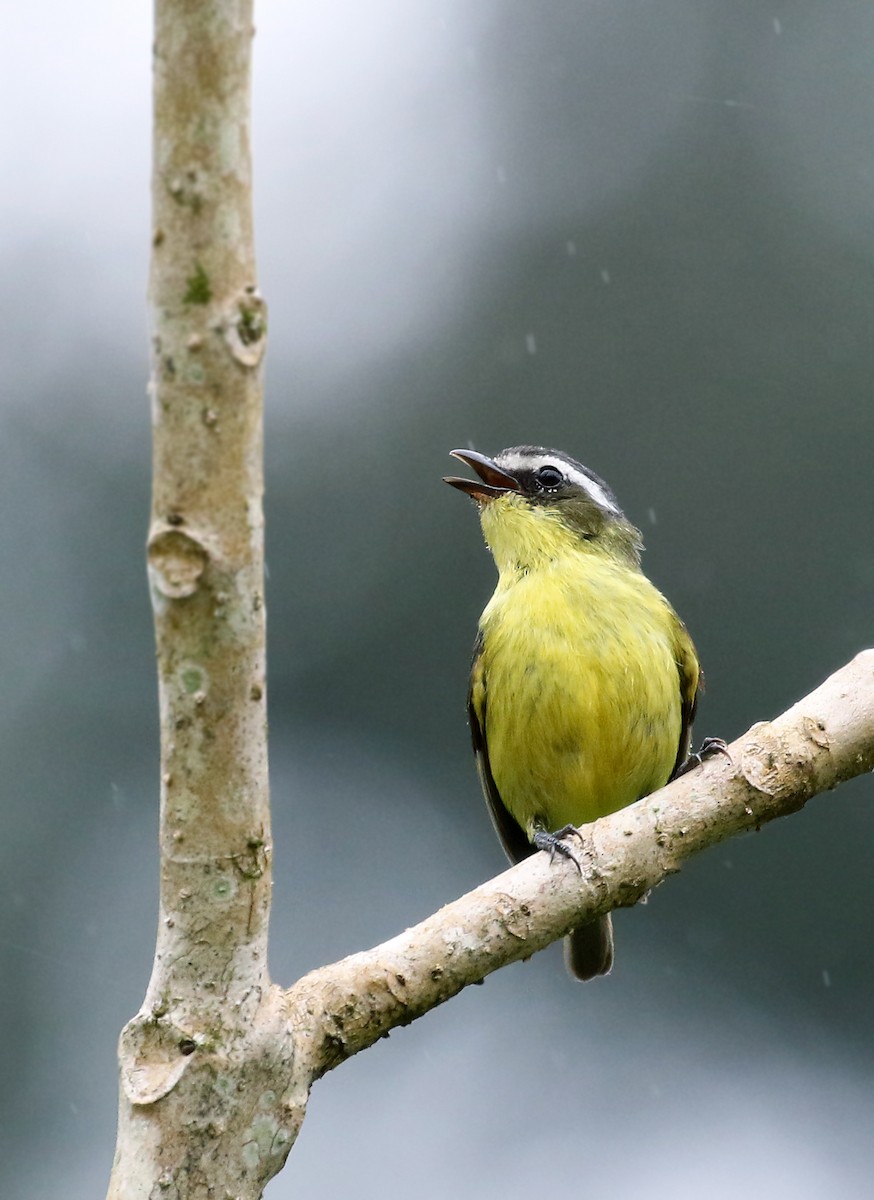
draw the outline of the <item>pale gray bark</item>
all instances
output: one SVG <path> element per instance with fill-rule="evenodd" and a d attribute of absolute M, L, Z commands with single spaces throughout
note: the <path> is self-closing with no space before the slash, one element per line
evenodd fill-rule
<path fill-rule="evenodd" d="M 148 562 L 157 640 L 161 731 L 160 920 L 154 966 L 143 1009 L 122 1033 L 118 1146 L 109 1193 L 113 1197 L 229 1195 L 254 1198 L 284 1160 L 291 1138 L 287 1118 L 277 1121 L 272 1095 L 286 1090 L 291 1052 L 280 991 L 271 985 L 266 973 L 271 847 L 266 748 L 263 579 L 261 362 L 265 341 L 265 313 L 256 285 L 252 230 L 249 131 L 252 0 L 156 0 L 154 54 L 153 249 L 150 285 L 154 472 Z"/>
<path fill-rule="evenodd" d="M 755 830 L 771 820 L 800 810 L 812 796 L 874 768 L 874 650 L 866 650 L 775 721 L 759 723 L 729 746 L 730 761 L 720 756 L 636 804 L 583 828 L 584 869 L 581 875 L 569 861 L 538 854 L 488 882 L 387 943 L 311 973 L 289 989 L 299 1055 L 296 1070 L 314 1079 L 399 1025 L 405 1024 L 506 963 L 526 958 L 592 916 L 635 903 L 692 856 L 739 833 Z"/>

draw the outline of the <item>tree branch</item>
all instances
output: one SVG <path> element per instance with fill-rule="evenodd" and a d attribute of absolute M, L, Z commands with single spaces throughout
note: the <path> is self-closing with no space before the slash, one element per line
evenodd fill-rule
<path fill-rule="evenodd" d="M 154 470 L 148 563 L 157 642 L 161 733 L 160 920 L 152 975 L 142 1010 L 122 1031 L 118 1144 L 109 1191 L 111 1200 L 213 1196 L 255 1197 L 284 1161 L 293 1135 L 263 1097 L 287 1090 L 291 1053 L 280 995 L 267 976 L 267 928 L 272 880 L 266 744 L 263 577 L 261 371 L 266 329 L 263 304 L 256 290 L 250 187 L 249 110 L 252 0 L 156 0 L 154 45 L 153 248 L 150 283 Z"/>
<path fill-rule="evenodd" d="M 569 861 L 537 854 L 382 945 L 310 973 L 286 993 L 299 1052 L 296 1070 L 315 1079 L 400 1025 L 404 1025 L 505 964 L 529 957 L 585 920 L 618 907 L 631 906 L 694 855 L 737 834 L 758 829 L 767 822 L 800 810 L 812 796 L 874 768 L 874 651 L 867 650 L 772 723 L 758 723 L 729 747 L 732 761 L 717 757 L 642 801 L 582 829 L 586 864 L 581 875 Z"/>
<path fill-rule="evenodd" d="M 529 956 L 587 918 L 636 901 L 695 852 L 803 806 L 813 794 L 874 767 L 874 652 L 867 651 L 774 723 L 758 725 L 731 747 L 732 765 L 716 760 L 643 801 L 583 829 L 584 871 L 538 854 L 383 945 L 311 973 L 285 993 L 270 981 L 266 968 L 271 856 L 266 761 L 263 582 L 261 376 L 266 316 L 255 286 L 248 130 L 251 0 L 156 0 L 152 275 L 154 483 L 148 559 L 157 640 L 162 751 L 160 920 L 153 971 L 143 1008 L 121 1034 L 118 1145 L 108 1194 L 111 1200 L 203 1200 L 220 1196 L 254 1200 L 282 1166 L 302 1121 L 311 1084 L 333 1066 L 508 962 Z"/>

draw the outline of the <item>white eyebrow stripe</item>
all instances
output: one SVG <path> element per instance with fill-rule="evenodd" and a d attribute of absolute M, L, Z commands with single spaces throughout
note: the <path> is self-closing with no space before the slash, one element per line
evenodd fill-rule
<path fill-rule="evenodd" d="M 586 491 L 592 500 L 606 511 L 614 513 L 620 512 L 615 503 L 597 482 L 562 459 L 548 455 L 536 456 L 515 454 L 498 456 L 498 464 L 510 473 L 521 470 L 529 470 L 536 471 L 543 466 L 552 466 L 559 470 L 572 482 Z"/>
<path fill-rule="evenodd" d="M 497 456 L 495 461 L 502 467 L 511 472 L 529 468 L 533 466 L 541 465 L 547 461 L 545 458 L 541 458 L 535 459 L 528 456 L 502 454 Z"/>
<path fill-rule="evenodd" d="M 616 505 L 609 497 L 602 487 L 591 478 L 572 468 L 568 467 L 565 472 L 571 479 L 585 489 L 596 503 L 606 510 L 615 513 L 619 511 Z"/>

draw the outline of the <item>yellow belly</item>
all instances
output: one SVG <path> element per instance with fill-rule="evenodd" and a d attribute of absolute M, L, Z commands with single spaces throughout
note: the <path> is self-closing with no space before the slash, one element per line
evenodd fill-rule
<path fill-rule="evenodd" d="M 677 620 L 667 602 L 643 575 L 592 555 L 579 555 L 580 561 L 560 561 L 500 584 L 482 617 L 486 738 L 492 774 L 506 808 L 530 838 L 537 828 L 554 829 L 569 823 L 579 825 L 626 806 L 668 782 L 677 754 L 681 730 L 680 684 L 675 647 Z"/>

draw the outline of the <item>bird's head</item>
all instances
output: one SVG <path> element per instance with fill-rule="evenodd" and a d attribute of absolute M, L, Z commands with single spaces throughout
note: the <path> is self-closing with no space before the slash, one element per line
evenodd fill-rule
<path fill-rule="evenodd" d="M 532 446 L 520 446 L 503 450 L 492 459 L 473 450 L 453 450 L 450 454 L 472 468 L 479 478 L 444 477 L 446 482 L 469 495 L 478 506 L 485 538 L 500 568 L 530 566 L 539 561 L 558 558 L 571 551 L 601 552 L 637 565 L 642 546 L 640 533 L 628 522 L 608 485 L 597 475 L 562 451 Z"/>

